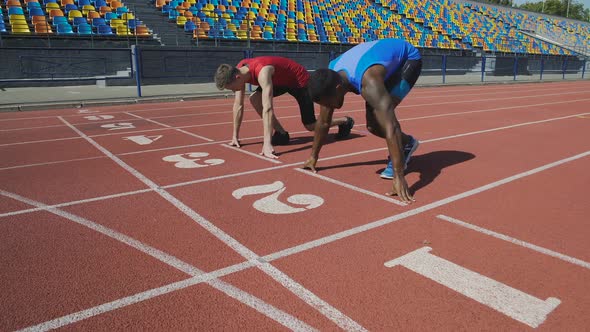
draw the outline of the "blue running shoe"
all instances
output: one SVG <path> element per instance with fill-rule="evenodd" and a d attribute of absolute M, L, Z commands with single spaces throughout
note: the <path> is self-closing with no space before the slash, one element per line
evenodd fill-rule
<path fill-rule="evenodd" d="M 418 147 L 420 143 L 412 136 L 408 135 L 410 139 L 408 143 L 403 147 L 404 156 L 405 158 L 404 170 L 406 169 L 409 162 L 411 158 L 411 156 Z M 392 162 L 390 157 L 388 157 L 388 163 L 386 169 L 380 174 L 381 178 L 388 179 L 393 179 L 395 174 L 393 169 Z"/>

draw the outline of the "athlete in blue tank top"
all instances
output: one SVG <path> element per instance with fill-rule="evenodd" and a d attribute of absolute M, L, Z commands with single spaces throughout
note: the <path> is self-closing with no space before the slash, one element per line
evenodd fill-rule
<path fill-rule="evenodd" d="M 367 69 L 375 65 L 380 65 L 385 67 L 385 78 L 386 80 L 394 74 L 406 60 L 420 60 L 421 58 L 419 51 L 415 47 L 403 40 L 397 39 L 385 39 L 364 43 L 352 48 L 347 52 L 330 62 L 329 69 L 333 70 L 337 72 L 344 71 L 348 78 L 349 82 L 356 91 L 352 91 L 359 95 L 362 87 L 362 78 Z M 396 95 L 402 100 L 409 91 L 408 86 L 406 81 L 405 87 L 399 91 L 396 91 Z"/>
<path fill-rule="evenodd" d="M 397 194 L 404 203 L 415 200 L 409 192 L 404 173 L 411 156 L 419 144 L 418 140 L 403 132 L 395 114 L 395 109 L 411 90 L 421 73 L 422 63 L 419 51 L 405 40 L 397 39 L 383 39 L 357 45 L 329 63 L 329 69 L 319 69 L 312 73 L 308 86 L 313 101 L 321 105 L 320 118 L 316 123 L 314 140 L 311 156 L 302 166 L 316 172 L 315 168 L 324 139 L 329 130 L 329 126 L 334 110 L 342 107 L 346 93 L 350 92 L 361 95 L 366 100 L 366 113 L 367 129 L 372 133 L 386 140 L 390 157 L 387 167 L 381 174 L 381 178 L 393 179 L 392 191 L 388 195 Z"/>

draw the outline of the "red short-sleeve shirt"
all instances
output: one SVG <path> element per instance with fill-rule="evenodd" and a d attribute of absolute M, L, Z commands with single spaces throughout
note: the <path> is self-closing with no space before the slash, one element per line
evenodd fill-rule
<path fill-rule="evenodd" d="M 250 79 L 247 83 L 255 85 L 259 85 L 258 80 L 258 76 L 262 68 L 269 65 L 274 67 L 274 73 L 272 77 L 273 86 L 293 88 L 303 88 L 307 86 L 310 75 L 304 67 L 296 62 L 288 58 L 273 56 L 263 56 L 259 57 L 244 59 L 238 63 L 237 68 L 240 68 L 246 65 L 248 66 L 252 74 Z"/>

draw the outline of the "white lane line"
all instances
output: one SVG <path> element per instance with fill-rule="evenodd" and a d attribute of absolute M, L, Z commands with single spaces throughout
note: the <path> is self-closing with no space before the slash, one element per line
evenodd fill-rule
<path fill-rule="evenodd" d="M 487 92 L 483 93 L 467 94 L 463 93 L 459 94 L 448 94 L 449 91 L 442 91 L 438 90 L 431 93 L 425 91 L 421 91 L 422 87 L 417 87 L 414 91 L 412 98 L 421 99 L 425 99 L 443 97 L 455 97 L 474 96 L 492 94 L 498 93 L 508 89 L 504 87 L 485 87 Z M 222 107 L 225 106 L 230 108 L 233 104 L 233 96 L 227 101 L 229 102 L 222 103 L 199 105 L 175 106 L 175 109 L 181 110 L 186 109 Z M 521 93 L 540 91 L 549 91 L 554 92 L 565 88 L 557 87 L 559 88 L 551 87 L 553 88 L 537 89 L 520 89 Z M 161 107 L 159 108 L 152 108 L 132 110 L 134 113 L 143 112 L 169 110 L 169 107 Z M 0 119 L 0 121 L 38 119 L 43 118 L 54 118 L 57 116 L 48 116 L 46 117 L 37 117 L 13 119 Z M 215 112 L 198 113 L 204 115 L 210 115 L 227 113 L 231 113 L 231 111 L 219 111 Z M 464 92 L 474 91 L 478 91 L 474 88 L 470 89 L 452 89 L 452 93 L 466 91 Z M 115 114 L 120 114 L 123 112 L 117 111 L 106 111 L 100 115 Z M 65 117 L 82 117 L 84 114 L 75 114 L 73 115 L 61 115 Z M 288 105 L 283 106 L 277 105 L 279 106 L 274 107 L 279 109 L 293 107 Z M 360 102 L 364 103 L 364 100 L 352 100 L 347 103 L 356 102 Z"/>
<path fill-rule="evenodd" d="M 49 139 L 45 140 L 27 141 L 20 142 L 8 143 L 0 144 L 0 147 L 5 146 L 21 145 L 28 144 L 38 143 L 53 142 L 66 140 L 70 140 L 81 139 L 80 137 L 67 137 L 65 138 Z"/>
<path fill-rule="evenodd" d="M 194 277 L 198 277 L 204 274 L 203 271 L 173 256 L 126 235 L 77 215 L 55 208 L 50 208 L 44 204 L 0 189 L 0 194 L 25 203 L 32 205 L 86 227 L 97 232 L 131 247 L 187 274 Z M 240 302 L 247 305 L 268 317 L 284 325 L 285 327 L 303 331 L 314 330 L 310 326 L 285 312 L 229 284 L 219 280 L 212 279 L 207 281 L 208 284 Z M 68 319 L 60 318 L 30 328 L 31 330 L 44 331 L 71 324 L 79 320 L 75 316 L 67 315 Z M 104 309 L 108 311 L 114 310 L 113 305 Z"/>
<path fill-rule="evenodd" d="M 220 144 L 220 146 L 229 149 L 246 154 L 266 161 L 269 162 L 277 164 L 282 164 L 281 160 L 275 159 L 271 159 L 263 156 L 256 153 L 251 152 L 244 149 L 239 148 L 235 147 L 225 144 Z"/>
<path fill-rule="evenodd" d="M 127 155 L 137 154 L 149 152 L 154 152 L 168 150 L 183 148 L 188 147 L 203 146 L 224 143 L 226 143 L 230 140 L 220 140 L 211 142 L 192 144 L 188 145 L 178 146 L 163 148 L 146 150 L 129 152 L 125 153 L 121 153 L 117 154 L 118 156 Z M 240 138 L 240 141 L 247 141 L 251 140 L 262 139 L 264 136 L 254 136 L 252 137 Z M 296 134 L 309 133 L 306 129 L 305 131 L 292 132 L 291 134 Z"/>
<path fill-rule="evenodd" d="M 391 203 L 402 206 L 406 206 L 407 204 L 391 197 L 384 195 L 380 195 L 376 193 L 353 185 L 330 178 L 326 176 L 315 173 L 299 168 L 295 168 L 295 170 L 304 174 L 315 177 L 334 184 L 365 194 L 385 201 Z"/>
<path fill-rule="evenodd" d="M 437 218 L 475 231 L 484 234 L 509 242 L 535 251 L 582 267 L 590 270 L 590 263 L 564 254 L 520 240 L 509 236 L 486 229 L 445 215 L 438 215 Z"/>
<path fill-rule="evenodd" d="M 461 112 L 456 112 L 419 117 L 419 119 L 435 118 L 460 115 L 464 113 L 467 114 L 483 112 L 499 111 L 501 110 L 525 108 L 550 105 L 566 104 L 580 102 L 590 101 L 590 98 L 584 98 L 582 99 L 575 99 L 563 101 L 559 101 L 544 103 L 521 105 L 523 106 L 511 106 L 488 109 L 484 109 Z M 170 129 L 191 128 L 225 125 L 231 124 L 234 122 L 216 122 L 218 123 L 213 123 L 172 127 Z M 135 132 L 148 132 L 165 130 L 162 128 L 160 129 L 150 129 L 137 131 L 133 131 L 121 133 L 112 133 L 92 135 L 89 137 L 113 136 L 111 135 L 127 134 Z M 339 111 L 340 114 L 360 112 L 365 112 L 365 108 L 361 109 L 358 109 L 346 111 Z M 299 118 L 299 115 L 295 115 L 291 116 L 286 116 L 279 118 L 282 119 Z M 259 122 L 258 118 L 253 120 L 244 120 L 243 123 L 254 122 Z M 413 117 L 408 119 L 401 119 L 398 121 L 404 121 L 415 120 Z M 428 105 L 441 105 L 441 103 L 436 103 Z M 405 107 L 402 105 L 397 107 L 400 108 Z M 419 106 L 425 106 L 424 104 Z"/>
<path fill-rule="evenodd" d="M 494 101 L 520 99 L 556 96 L 586 93 L 586 90 L 580 91 L 568 91 L 569 92 L 557 93 L 553 93 L 538 95 L 529 95 L 523 96 L 522 93 L 518 96 L 512 97 L 465 100 L 457 100 L 453 101 L 419 104 L 404 104 L 397 107 L 399 108 L 413 108 L 425 106 L 445 105 L 469 103 L 480 103 L 488 101 Z M 128 112 L 119 112 L 115 114 L 124 114 L 170 128 L 175 128 L 153 120 L 164 119 L 184 117 L 221 114 L 228 114 L 233 112 L 231 111 L 216 111 L 218 112 L 196 113 L 188 113 L 176 115 L 157 116 L 149 118 L 142 117 Z M 27 127 L 22 128 L 4 129 L 0 129 L 0 132 L 7 131 L 14 131 L 36 129 L 59 127 L 66 127 L 63 125 L 51 125 L 47 126 Z M 115 119 L 110 119 L 106 120 L 94 121 L 89 122 L 71 123 L 76 126 L 96 124 L 110 123 L 117 120 Z M 347 105 L 364 102 L 364 100 L 353 100 L 347 102 Z M 299 116 L 282 116 L 281 118 L 293 118 Z M 214 125 L 228 124 L 225 122 L 214 123 Z M 293 106 L 283 106 L 281 107 L 274 107 L 277 108 L 290 108 Z M 258 120 L 243 120 L 245 122 L 260 121 Z M 352 111 L 340 111 L 343 112 L 355 112 L 361 110 L 354 110 Z M 464 113 L 466 114 L 479 112 L 477 111 Z M 118 119 L 121 122 L 126 119 Z M 413 97 L 412 99 L 421 98 L 419 97 Z M 447 98 L 452 96 L 443 96 Z"/>
<path fill-rule="evenodd" d="M 203 272 L 178 259 L 159 250 L 123 234 L 102 225 L 93 222 L 87 219 L 57 208 L 51 208 L 45 204 L 10 192 L 5 191 L 0 189 L 0 194 L 19 201 L 36 207 L 59 216 L 86 227 L 138 250 L 152 257 L 189 275 L 194 276 L 201 274 Z"/>
<path fill-rule="evenodd" d="M 557 161 L 492 183 L 439 201 L 434 203 L 387 218 L 342 232 L 270 254 L 256 260 L 247 261 L 192 278 L 157 288 L 133 295 L 66 316 L 77 321 L 143 301 L 177 290 L 183 289 L 214 278 L 219 278 L 245 269 L 257 265 L 263 260 L 269 262 L 283 258 L 330 243 L 365 231 L 383 226 L 403 219 L 453 202 L 459 199 L 471 196 L 483 191 L 491 189 L 532 174 L 590 155 L 590 151 Z M 65 318 L 62 317 L 50 322 L 58 321 Z"/>
<path fill-rule="evenodd" d="M 103 156 L 98 156 L 96 157 L 79 158 L 75 159 L 63 160 L 51 162 L 37 163 L 33 164 L 29 164 L 0 168 L 0 171 L 7 170 L 23 168 L 30 167 L 38 166 L 42 166 L 58 164 L 72 162 L 80 161 L 84 161 L 98 159 L 103 159 L 107 157 Z"/>
<path fill-rule="evenodd" d="M 580 113 L 580 114 L 551 118 L 542 120 L 534 121 L 512 125 L 494 128 L 489 129 L 485 130 L 476 131 L 448 136 L 444 137 L 425 140 L 423 142 L 431 142 L 461 137 L 468 136 L 485 133 L 520 127 L 529 125 L 555 121 L 557 120 L 561 120 L 565 119 L 574 118 L 580 115 L 586 115 L 590 113 Z"/>
<path fill-rule="evenodd" d="M 156 124 L 167 128 L 173 129 L 173 126 L 168 125 L 157 121 L 139 116 L 129 112 L 125 112 L 125 114 Z M 182 129 L 174 129 L 177 131 L 188 135 L 194 137 L 210 142 L 215 141 L 206 137 L 202 136 L 186 131 Z"/>
<path fill-rule="evenodd" d="M 61 117 L 58 118 L 78 134 L 124 169 L 148 186 L 178 209 L 190 217 L 194 221 L 221 241 L 248 260 L 255 260 L 260 257 L 241 243 L 200 215 L 195 211 L 135 169 L 130 166 L 82 132 Z M 303 292 L 303 287 L 279 270 L 273 267 L 269 263 L 265 263 L 257 267 L 307 303 L 333 322 L 342 328 L 347 330 L 352 327 L 356 330 L 365 330 L 362 326 L 324 301 L 307 290 Z"/>
<path fill-rule="evenodd" d="M 83 310 L 48 321 L 32 326 L 18 330 L 18 332 L 32 332 L 47 331 L 55 329 L 77 322 L 103 314 L 121 308 L 148 300 L 152 298 L 166 294 L 192 286 L 204 282 L 200 276 L 191 278 L 139 293 L 109 302 L 87 309 Z"/>
<path fill-rule="evenodd" d="M 317 247 L 354 235 L 379 227 L 392 223 L 396 221 L 428 211 L 464 198 L 469 197 L 494 188 L 543 171 L 590 155 L 589 151 L 556 161 L 497 181 L 488 184 L 429 204 L 386 218 L 325 237 L 272 254 L 262 257 L 269 261 L 291 255 Z"/>
<path fill-rule="evenodd" d="M 541 120 L 494 128 L 479 131 L 475 131 L 461 134 L 451 135 L 443 137 L 425 140 L 420 140 L 421 144 L 431 142 L 468 136 L 514 128 L 541 123 L 562 120 L 576 117 L 580 115 L 590 114 L 590 113 L 583 113 L 560 117 Z M 297 163 L 285 164 L 268 168 L 254 170 L 230 174 L 208 178 L 168 185 L 161 187 L 166 189 L 216 180 L 238 176 L 246 175 L 275 170 L 277 169 L 299 165 L 303 165 L 303 161 Z M 319 159 L 318 161 L 324 161 L 344 158 L 386 150 L 388 148 L 384 147 L 344 154 Z"/>
<path fill-rule="evenodd" d="M 472 96 L 497 93 L 500 93 L 505 91 L 509 92 L 514 88 L 503 86 L 486 86 L 484 90 L 492 92 L 469 94 L 461 94 L 449 95 L 448 93 L 480 91 L 481 87 L 477 86 L 466 89 L 457 89 L 453 86 L 441 86 L 434 87 L 425 87 L 417 86 L 413 91 L 412 98 L 435 98 L 441 96 Z M 542 84 L 551 85 L 551 87 L 544 89 L 529 89 L 519 86 L 519 91 L 522 93 L 538 91 L 555 91 L 572 82 L 558 82 L 563 84 L 554 84 L 557 82 L 545 82 Z M 205 108 L 208 107 L 231 106 L 233 103 L 233 97 L 226 103 L 182 106 L 174 107 L 178 109 Z M 30 117 L 16 118 L 0 119 L 0 122 L 56 118 L 57 114 L 53 116 L 46 116 Z M 164 110 L 169 110 L 169 106 L 165 108 L 150 108 L 133 110 L 133 112 L 144 112 Z M 106 112 L 100 111 L 94 111 L 88 114 L 100 113 L 101 115 L 114 114 L 120 114 L 125 111 L 107 111 Z M 82 117 L 86 114 L 70 114 L 66 115 L 62 114 L 63 117 Z M 521 84 L 527 87 L 533 87 L 529 82 L 522 82 Z M 350 102 L 365 102 L 362 100 L 354 100 Z M 585 82 L 575 82 L 575 86 Z M 221 113 L 219 112 L 210 112 L 209 114 Z M 557 89 L 554 85 L 558 85 Z M 288 106 L 280 106 L 283 107 L 290 107 Z"/>
<path fill-rule="evenodd" d="M 431 115 L 416 117 L 401 119 L 398 121 L 409 121 L 434 118 L 461 115 L 478 113 L 493 112 L 501 110 L 505 110 L 523 108 L 523 106 L 505 106 L 507 107 L 502 107 L 478 110 L 459 112 L 445 113 L 441 114 Z M 571 102 L 586 101 L 590 100 L 590 99 L 587 98 L 579 99 L 565 101 L 561 101 L 549 103 L 527 104 L 527 108 L 530 107 L 544 106 L 549 104 L 553 105 L 554 104 L 570 103 Z"/>
<path fill-rule="evenodd" d="M 523 91 L 519 92 L 519 96 L 499 98 L 487 99 L 460 100 L 456 101 L 421 104 L 400 105 L 399 107 L 406 108 L 412 108 L 422 106 L 426 106 L 450 104 L 468 103 L 488 101 L 508 100 L 515 99 L 531 98 L 540 97 L 553 96 L 574 94 L 587 92 L 586 90 L 580 91 L 572 91 L 567 89 L 568 92 L 560 93 L 554 93 L 539 95 L 533 95 L 523 96 Z M 218 112 L 194 113 L 188 113 L 177 115 L 154 116 L 150 119 L 158 119 L 184 117 L 208 115 L 226 114 L 230 114 L 234 111 L 216 111 Z M 418 99 L 429 99 L 443 97 L 443 98 L 452 97 L 463 97 L 466 95 L 460 94 L 455 95 L 448 95 L 432 97 L 433 96 L 418 96 L 412 95 L 411 100 Z M 362 103 L 366 102 L 362 99 L 360 100 L 352 100 L 346 101 L 347 105 L 358 103 Z M 488 93 L 471 94 L 468 96 L 487 95 L 492 95 L 497 92 Z M 547 89 L 540 89 L 536 90 L 531 90 L 526 92 L 539 91 L 547 91 Z M 289 108 L 293 106 L 278 106 L 277 108 Z M 551 92 L 556 92 L 552 88 Z"/>
<path fill-rule="evenodd" d="M 230 174 L 189 181 L 163 186 L 162 188 L 166 189 L 190 185 L 194 184 L 222 179 L 247 175 L 263 172 L 271 171 L 279 169 L 303 164 L 303 162 L 298 163 L 284 164 L 283 165 Z M 563 119 L 565 118 L 554 118 L 550 119 L 524 123 L 515 125 L 488 129 L 483 131 L 466 133 L 427 140 L 422 140 L 420 144 L 436 141 L 489 132 L 534 124 L 541 122 L 555 121 Z M 54 206 L 55 207 L 67 206 L 89 202 L 102 200 L 136 194 L 145 192 L 154 191 L 151 189 L 144 189 L 146 190 L 133 191 L 112 195 L 101 196 L 90 199 L 62 203 Z M 377 148 L 373 149 L 328 157 L 320 159 L 323 161 L 343 158 L 375 152 L 388 150 L 386 148 Z M 0 217 L 20 214 L 37 211 L 37 209 L 26 209 L 0 214 Z M 566 118 L 576 117 L 580 115 L 573 115 L 565 117 Z M 206 145 L 211 143 L 202 143 Z M 590 114 L 590 113 L 581 113 L 584 114 Z"/>
<path fill-rule="evenodd" d="M 570 103 L 590 100 L 590 99 L 579 99 L 575 100 L 571 100 L 545 103 L 533 104 L 518 106 L 511 106 L 488 109 L 475 110 L 462 112 L 457 112 L 438 114 L 411 118 L 399 119 L 399 122 L 416 120 L 460 115 L 467 114 L 490 112 L 511 109 L 526 108 L 528 107 Z M 132 133 L 137 133 L 158 131 L 167 130 L 164 128 L 158 128 L 156 129 L 152 129 L 132 131 L 127 132 L 111 133 L 91 135 L 88 137 L 96 137 L 120 135 L 124 135 Z M 72 139 L 80 139 L 80 137 L 72 137 L 68 138 L 34 141 L 30 141 L 2 144 L 0 146 L 4 146 L 49 142 Z M 216 125 L 232 124 L 230 122 L 221 122 L 219 123 L 191 125 L 176 127 L 172 127 L 166 129 L 173 129 L 191 128 Z M 348 113 L 364 112 L 364 109 L 358 109 L 354 110 L 344 111 L 341 114 Z M 280 119 L 295 118 L 300 116 L 284 116 Z M 256 122 L 260 120 L 245 120 L 242 122 Z M 398 108 L 407 106 L 401 105 Z"/>
<path fill-rule="evenodd" d="M 105 200 L 115 198 L 140 194 L 154 191 L 151 189 L 143 189 L 139 190 L 126 192 L 108 195 L 91 198 L 61 203 L 53 205 L 47 205 L 47 208 L 57 208 L 75 205 Z M 28 209 L 0 214 L 0 218 L 2 217 L 11 216 L 44 210 L 45 209 L 39 208 L 32 208 Z"/>
<path fill-rule="evenodd" d="M 191 147 L 211 145 L 217 144 L 227 141 L 225 140 L 218 141 L 213 141 L 204 143 L 200 143 L 185 145 L 154 149 L 136 151 L 116 154 L 117 156 L 121 156 L 139 154 L 151 152 L 165 151 Z M 96 157 L 93 157 L 77 159 L 64 160 L 44 163 L 28 164 L 3 168 L 0 168 L 0 171 L 5 170 L 17 168 L 22 168 L 38 166 L 43 166 L 53 164 L 72 162 L 86 160 L 108 158 L 105 156 L 100 156 Z M 247 137 L 239 140 L 244 141 L 259 139 L 263 138 L 263 136 L 257 136 L 253 137 Z M 308 133 L 307 129 L 306 131 L 293 132 L 290 134 L 295 134 Z M 0 213 L 0 217 L 2 216 Z"/>

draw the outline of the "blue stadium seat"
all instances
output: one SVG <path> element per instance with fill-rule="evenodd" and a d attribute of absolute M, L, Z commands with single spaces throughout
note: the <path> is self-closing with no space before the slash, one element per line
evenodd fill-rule
<path fill-rule="evenodd" d="M 195 28 L 196 30 L 196 25 L 191 21 L 187 21 L 184 26 L 184 32 L 188 33 L 192 33 Z"/>
<path fill-rule="evenodd" d="M 106 25 L 106 22 L 104 18 L 94 18 L 92 21 L 92 25 L 94 28 L 98 28 L 98 26 L 102 25 Z"/>
<path fill-rule="evenodd" d="M 168 19 L 170 20 L 174 20 L 174 22 L 179 15 L 179 12 L 175 10 L 170 10 L 168 13 Z"/>
<path fill-rule="evenodd" d="M 130 29 L 134 29 L 139 25 L 143 24 L 143 22 L 137 19 L 132 19 L 127 21 L 127 25 Z"/>
<path fill-rule="evenodd" d="M 10 15 L 24 15 L 24 12 L 22 8 L 20 7 L 9 7 L 7 12 L 9 16 Z"/>
<path fill-rule="evenodd" d="M 71 25 L 67 23 L 60 23 L 57 27 L 57 34 L 60 35 L 73 35 L 74 33 Z"/>
<path fill-rule="evenodd" d="M 76 27 L 82 24 L 87 24 L 87 22 L 86 18 L 82 17 L 75 17 L 73 20 L 73 26 Z"/>
<path fill-rule="evenodd" d="M 97 33 L 100 35 L 113 35 L 113 33 L 111 27 L 107 25 L 101 25 L 97 27 Z"/>
<path fill-rule="evenodd" d="M 66 6 L 64 8 L 64 12 L 66 16 L 67 16 L 70 11 L 73 10 L 78 10 L 78 7 L 76 5 L 72 4 L 66 4 Z"/>
<path fill-rule="evenodd" d="M 36 8 L 40 8 L 38 9 L 42 8 L 40 3 L 36 2 L 28 2 L 27 5 L 28 10 L 31 11 L 29 10 Z"/>
<path fill-rule="evenodd" d="M 107 12 L 104 17 L 104 18 L 107 23 L 110 22 L 111 19 L 117 19 L 119 17 L 116 13 L 108 12 Z"/>
<path fill-rule="evenodd" d="M 57 17 L 53 17 L 53 19 L 52 23 L 53 27 L 57 28 L 60 24 L 68 24 L 68 21 L 67 17 L 63 16 L 55 16 Z"/>
<path fill-rule="evenodd" d="M 92 27 L 91 25 L 87 23 L 83 23 L 83 24 L 78 25 L 77 30 L 78 35 L 89 35 L 93 34 Z"/>
<path fill-rule="evenodd" d="M 29 18 L 31 18 L 33 16 L 45 16 L 45 12 L 40 8 L 33 8 L 29 10 Z"/>
<path fill-rule="evenodd" d="M 124 13 L 128 13 L 129 11 L 129 9 L 127 7 L 123 6 L 122 7 L 118 7 L 116 10 L 116 13 L 120 15 L 119 16 Z"/>

